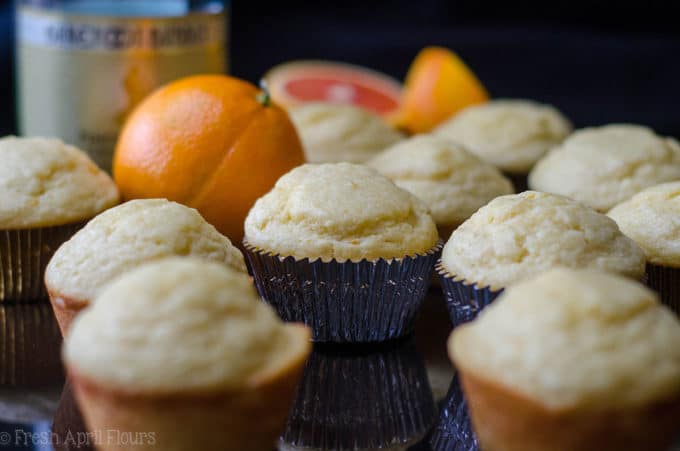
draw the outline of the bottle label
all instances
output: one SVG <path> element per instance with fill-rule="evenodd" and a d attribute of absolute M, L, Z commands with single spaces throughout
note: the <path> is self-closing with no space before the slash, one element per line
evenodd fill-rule
<path fill-rule="evenodd" d="M 193 13 L 185 16 L 169 18 L 120 18 L 81 16 L 20 6 L 17 16 L 17 51 L 18 115 L 21 134 L 31 136 L 55 136 L 88 152 L 99 166 L 110 171 L 113 151 L 118 133 L 126 118 L 139 101 L 157 87 L 178 78 L 198 73 L 223 73 L 227 70 L 226 51 L 226 13 L 213 14 Z"/>

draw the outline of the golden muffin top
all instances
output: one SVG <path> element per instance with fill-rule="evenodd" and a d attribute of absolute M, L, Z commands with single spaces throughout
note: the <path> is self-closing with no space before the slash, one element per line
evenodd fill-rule
<path fill-rule="evenodd" d="M 433 135 L 418 135 L 400 142 L 382 152 L 366 163 L 394 181 L 396 185 L 407 190 L 423 200 L 428 206 L 434 219 L 438 226 L 456 226 L 468 218 L 483 205 L 498 196 L 513 193 L 513 187 L 510 181 L 501 174 L 499 170 L 470 153 L 461 145 L 449 140 Z"/>
<path fill-rule="evenodd" d="M 680 143 L 673 139 L 658 136 L 650 128 L 634 125 L 616 124 L 599 127 L 587 128 L 576 132 L 560 146 L 554 149 L 536 165 L 529 178 L 529 185 L 534 189 L 564 195 L 580 201 L 600 211 L 605 212 L 647 187 L 661 183 L 680 179 Z"/>
<path fill-rule="evenodd" d="M 289 113 L 303 144 L 307 160 L 312 163 L 337 162 L 345 161 L 359 163 L 366 161 L 387 147 L 404 138 L 402 134 L 391 127 L 378 116 L 364 109 L 350 105 L 323 103 L 310 103 L 292 109 Z"/>
<path fill-rule="evenodd" d="M 85 153 L 56 139 L 42 138 L 22 138 L 10 136 L 0 139 L 0 195 L 3 199 L 0 203 L 0 229 L 15 229 L 45 227 L 63 225 L 89 219 L 104 210 L 118 203 L 119 199 L 118 191 L 112 179 L 95 165 Z"/>
<path fill-rule="evenodd" d="M 246 389 L 274 377 L 307 356 L 311 350 L 309 331 L 302 326 L 283 323 L 269 306 L 261 302 L 248 275 L 224 265 L 199 259 L 175 257 L 146 264 L 129 272 L 112 282 L 100 295 L 94 303 L 76 318 L 64 343 L 63 356 L 69 370 L 77 375 L 106 386 L 127 391 L 159 394 L 185 392 L 191 393 Z"/>
<path fill-rule="evenodd" d="M 611 218 L 615 220 L 623 233 L 634 240 L 646 252 L 648 261 L 655 264 L 680 268 L 680 182 L 671 182 L 649 188 L 637 194 L 630 199 L 614 207 L 608 214 Z"/>
<path fill-rule="evenodd" d="M 618 276 L 597 271 L 558 268 L 513 286 L 504 293 L 475 320 L 454 330 L 449 341 L 449 353 L 458 368 L 554 409 L 579 407 L 612 408 L 656 401 L 680 395 L 680 321 L 671 311 L 659 303 L 655 294 L 641 284 Z"/>
<path fill-rule="evenodd" d="M 100 214 L 58 249 L 46 268 L 45 281 L 51 294 L 82 301 L 89 301 L 95 298 L 106 284 L 121 274 L 149 261 L 171 256 L 195 256 L 223 263 L 243 272 L 247 272 L 243 256 L 227 237 L 223 236 L 194 209 L 163 199 L 145 199 L 130 201 Z"/>
<path fill-rule="evenodd" d="M 630 239 L 623 234 L 612 219 L 568 198 L 551 194 L 529 191 L 518 194 L 498 197 L 475 213 L 454 232 L 443 249 L 442 264 L 450 274 L 480 285 L 503 288 L 556 266 L 598 269 L 621 274 L 634 278 L 641 278 L 645 269 L 645 257 L 643 251 Z"/>
<path fill-rule="evenodd" d="M 354 261 L 399 258 L 424 253 L 435 246 L 438 239 L 436 226 L 423 202 L 371 168 L 351 163 L 328 163 L 319 165 L 307 164 L 294 169 L 280 178 L 272 190 L 256 202 L 245 220 L 245 238 L 251 246 L 279 255 L 322 260 Z"/>
<path fill-rule="evenodd" d="M 571 124 L 558 110 L 551 106 L 526 100 L 501 99 L 469 107 L 460 112 L 438 127 L 434 133 L 461 143 L 482 159 L 504 171 L 516 174 L 527 174 L 534 164 L 550 149 L 561 142 L 572 130 Z"/>

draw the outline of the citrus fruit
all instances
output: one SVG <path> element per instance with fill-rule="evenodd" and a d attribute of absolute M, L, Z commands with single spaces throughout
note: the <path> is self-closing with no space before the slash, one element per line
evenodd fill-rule
<path fill-rule="evenodd" d="M 243 235 L 243 222 L 249 210 L 256 200 L 271 189 L 280 176 L 304 162 L 303 149 L 295 129 L 284 110 L 271 102 L 267 93 L 242 80 L 222 75 L 202 75 L 181 79 L 158 89 L 140 103 L 126 121 L 116 146 L 113 165 L 114 178 L 124 198 L 166 198 L 195 208 L 220 231 L 236 243 L 240 243 Z"/>
<path fill-rule="evenodd" d="M 398 109 L 403 85 L 396 80 L 386 75 L 370 69 L 343 63 L 324 61 L 295 61 L 279 65 L 271 69 L 263 78 L 263 82 L 271 93 L 273 99 L 285 108 L 291 108 L 308 102 L 322 102 L 350 104 L 364 108 L 382 116 L 393 114 Z"/>
<path fill-rule="evenodd" d="M 456 54 L 447 49 L 439 47 L 427 47 L 419 52 L 409 69 L 405 83 L 404 91 L 399 110 L 390 118 L 390 122 L 396 127 L 411 133 L 426 133 L 461 109 L 471 105 L 487 101 L 489 96 L 485 88 L 474 74 Z"/>

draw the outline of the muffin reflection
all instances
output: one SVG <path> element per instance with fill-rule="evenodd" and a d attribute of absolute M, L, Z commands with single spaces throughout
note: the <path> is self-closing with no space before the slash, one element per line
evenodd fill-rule
<path fill-rule="evenodd" d="M 91 451 L 95 449 L 94 446 L 95 439 L 93 435 L 88 435 L 87 429 L 76 402 L 70 380 L 66 379 L 57 410 L 55 414 L 52 426 L 53 444 L 55 451 L 70 451 L 74 450 L 85 451 Z"/>
<path fill-rule="evenodd" d="M 341 348 L 325 345 L 317 345 L 309 360 L 280 445 L 281 450 L 404 450 L 422 440 L 436 419 L 436 409 L 423 360 L 416 350 L 413 338 L 385 345 L 362 348 Z"/>
<path fill-rule="evenodd" d="M 458 375 L 457 373 L 453 379 L 446 397 L 443 403 L 438 422 L 434 429 L 430 438 L 430 444 L 432 451 L 479 451 L 477 439 L 474 433 Z"/>

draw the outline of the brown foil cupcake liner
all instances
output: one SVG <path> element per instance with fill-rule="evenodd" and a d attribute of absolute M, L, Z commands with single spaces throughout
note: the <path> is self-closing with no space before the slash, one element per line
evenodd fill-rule
<path fill-rule="evenodd" d="M 680 315 L 680 268 L 667 267 L 648 263 L 646 267 L 646 284 L 660 295 L 661 302 L 673 310 L 676 314 Z"/>
<path fill-rule="evenodd" d="M 19 304 L 15 305 L 5 304 L 0 306 L 0 385 L 16 387 L 39 387 L 57 385 L 63 380 L 63 371 L 60 358 L 61 336 L 49 305 L 45 304 Z"/>
<path fill-rule="evenodd" d="M 44 271 L 49 261 L 59 246 L 69 239 L 87 223 L 79 222 L 59 226 L 28 229 L 0 230 L 0 302 L 34 302 L 47 300 L 47 294 L 44 282 Z"/>
<path fill-rule="evenodd" d="M 436 265 L 435 269 L 438 275 L 452 323 L 454 327 L 472 320 L 477 316 L 479 312 L 494 301 L 503 291 L 503 289 L 493 290 L 489 286 L 481 287 L 475 282 L 471 282 L 464 279 L 458 279 L 456 275 L 451 275 L 443 266 L 440 259 Z"/>
<path fill-rule="evenodd" d="M 314 342 L 378 342 L 397 338 L 412 332 L 417 315 L 427 292 L 435 262 L 442 247 L 442 241 L 424 254 L 389 260 L 346 262 L 313 260 L 279 256 L 254 248 L 244 241 L 245 252 L 261 297 L 272 306 L 285 321 L 303 323 L 311 328 Z"/>
<path fill-rule="evenodd" d="M 286 429 L 281 438 L 279 450 L 331 449 L 340 451 L 371 450 L 390 448 L 404 449 L 421 441 L 435 423 L 437 412 L 423 360 L 417 351 L 412 338 L 378 346 L 374 345 L 348 351 L 346 345 L 339 349 L 328 349 L 330 345 L 317 345 L 309 360 L 289 416 Z"/>
<path fill-rule="evenodd" d="M 479 444 L 473 429 L 470 417 L 460 381 L 457 372 L 450 386 L 450 387 L 440 414 L 438 422 L 433 431 L 430 437 L 430 445 L 433 451 L 479 451 Z"/>

